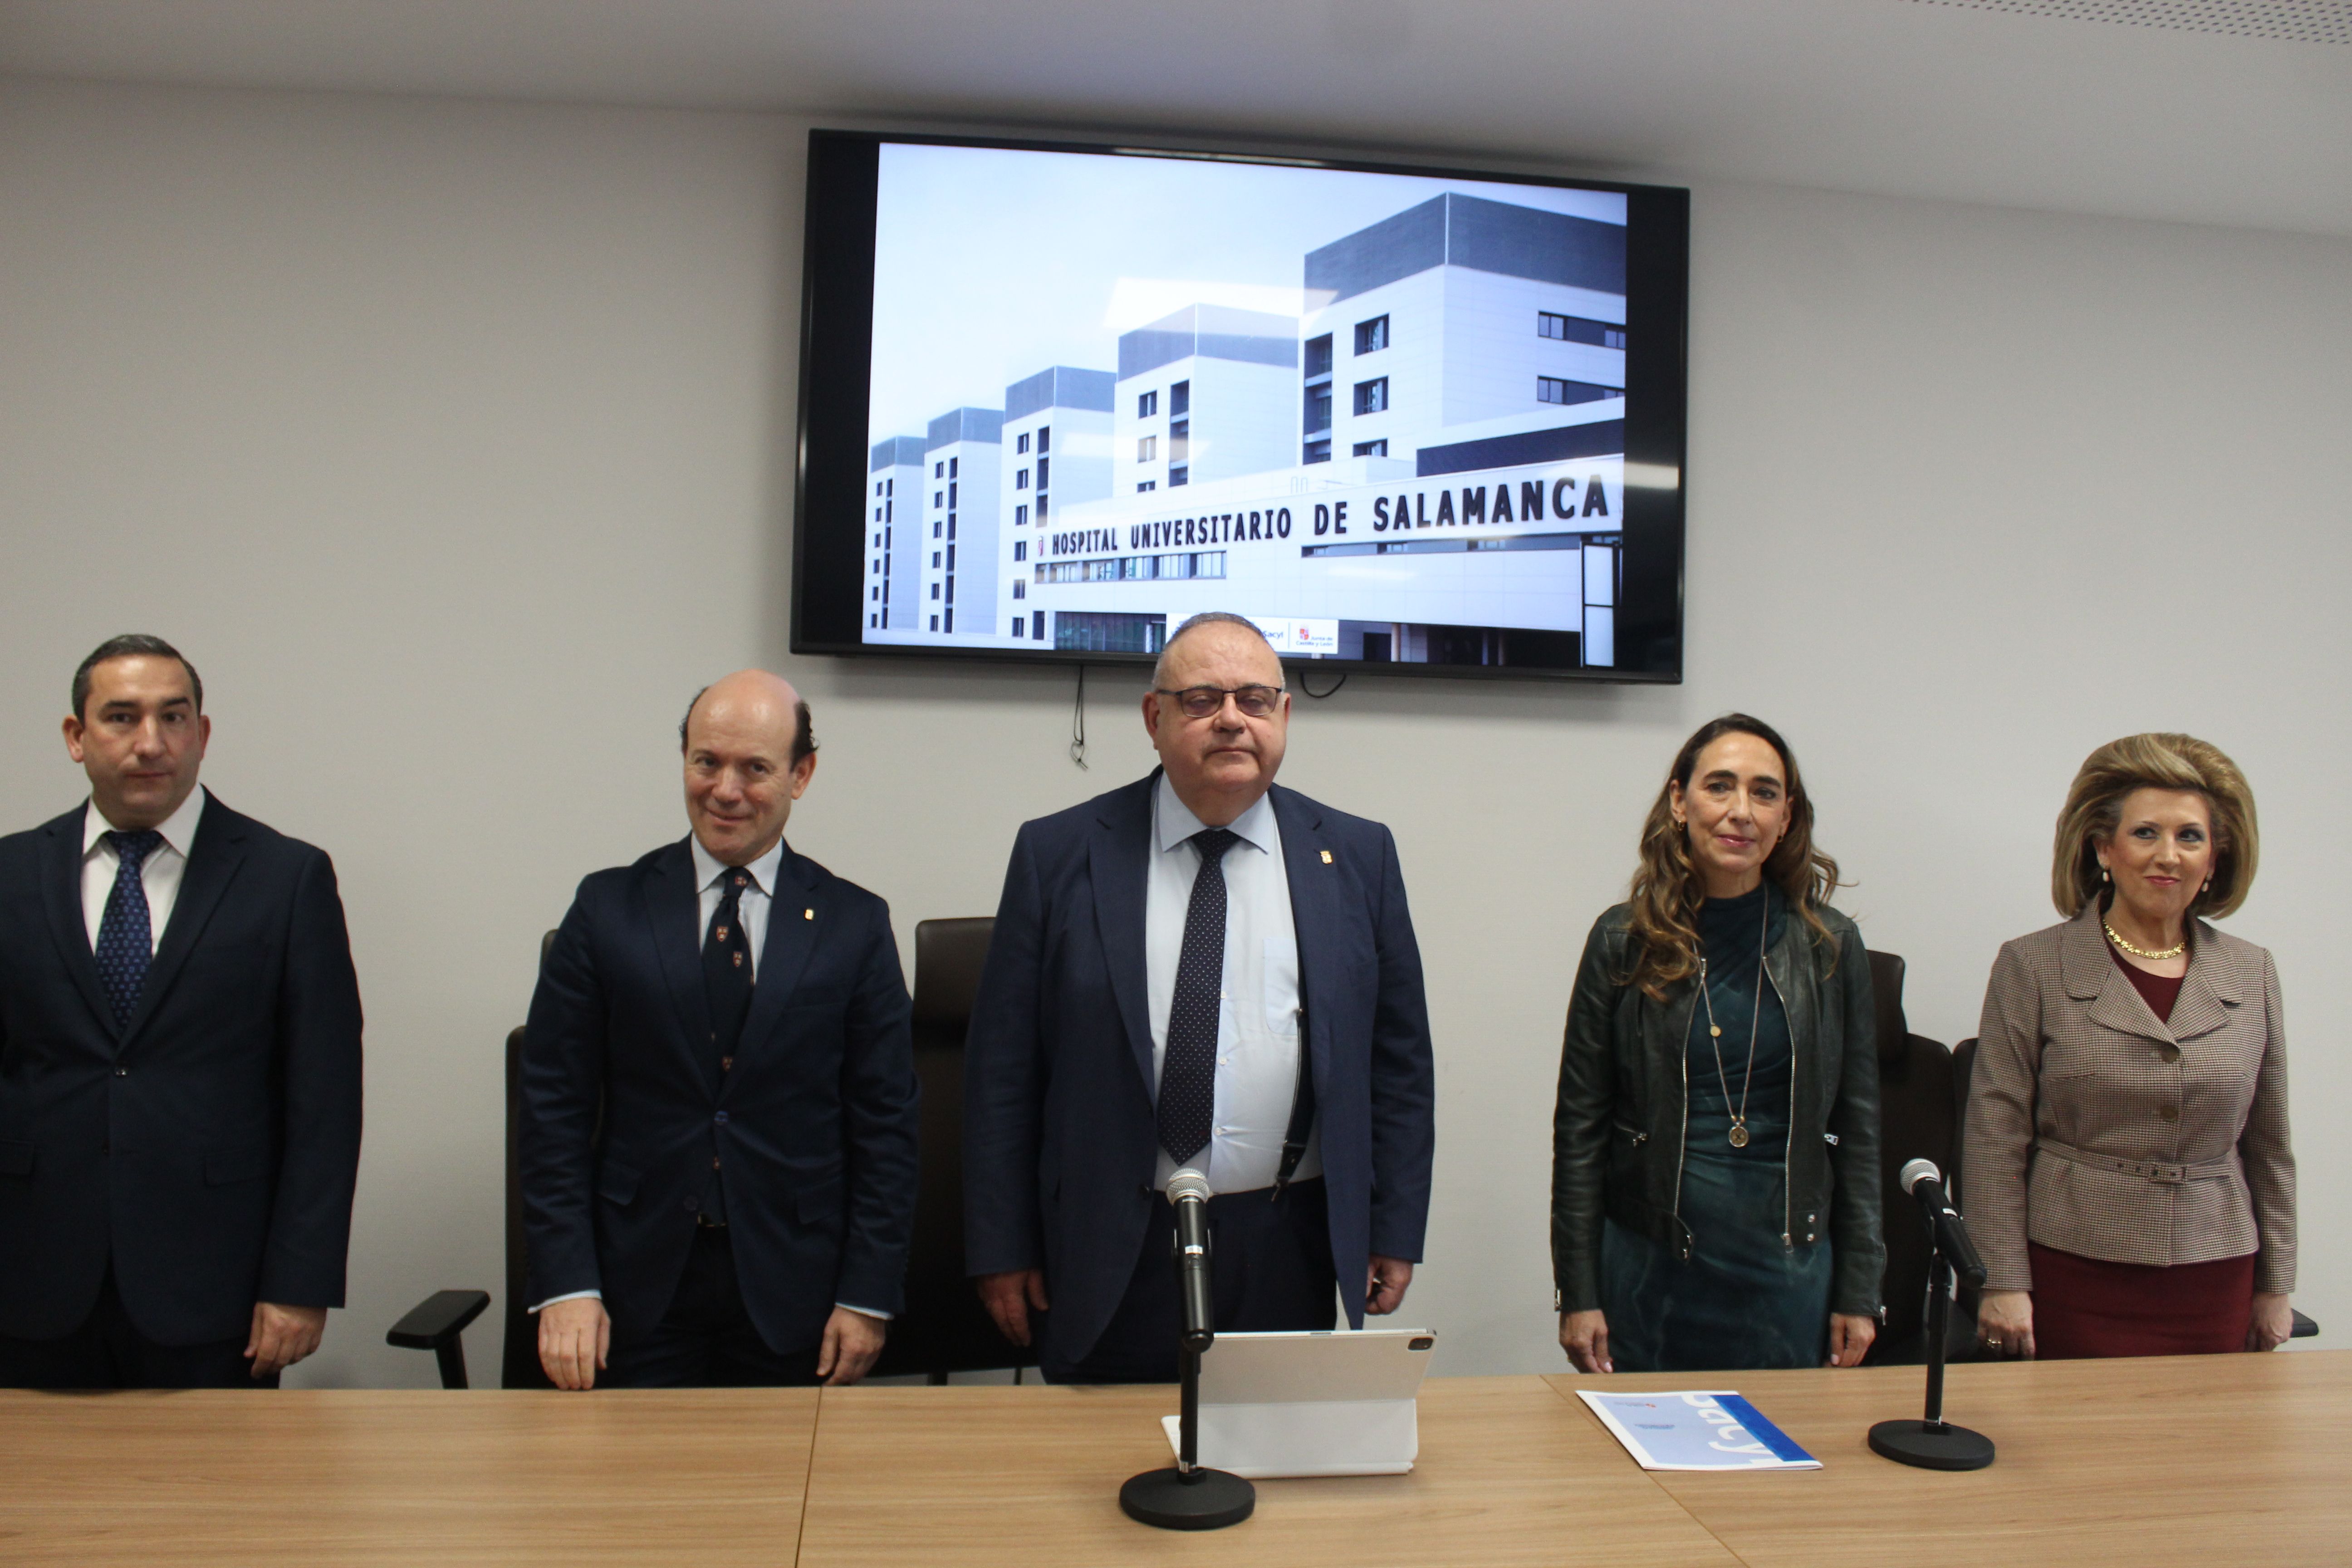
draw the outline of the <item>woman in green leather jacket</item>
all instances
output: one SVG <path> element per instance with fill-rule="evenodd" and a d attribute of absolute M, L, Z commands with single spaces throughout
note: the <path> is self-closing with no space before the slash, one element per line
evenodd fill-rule
<path fill-rule="evenodd" d="M 1853 923 L 1826 904 L 1838 868 L 1811 844 L 1812 808 L 1786 743 L 1762 721 L 1736 713 L 1704 725 L 1682 748 L 1645 825 L 1630 900 L 1602 914 L 1589 935 L 1570 1008 L 1556 1109 L 1552 1237 L 1561 1345 L 1581 1373 L 1858 1364 L 1875 1334 L 1883 1258 L 1874 1008 L 1864 942 Z"/>

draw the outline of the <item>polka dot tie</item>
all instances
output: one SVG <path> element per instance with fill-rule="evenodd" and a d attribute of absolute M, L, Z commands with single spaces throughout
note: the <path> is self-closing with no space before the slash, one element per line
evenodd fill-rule
<path fill-rule="evenodd" d="M 112 1008 L 117 1030 L 126 1027 L 139 999 L 152 960 L 153 946 L 151 915 L 142 873 L 144 860 L 163 843 L 163 835 L 153 830 L 109 832 L 106 837 L 119 857 L 117 875 L 104 909 L 93 957 Z"/>
<path fill-rule="evenodd" d="M 1228 902 L 1221 859 L 1240 837 L 1227 829 L 1211 828 L 1192 837 L 1201 858 L 1189 903 L 1166 1037 L 1158 1103 L 1158 1127 L 1162 1146 L 1180 1167 L 1190 1162 L 1210 1141 L 1213 1110 L 1215 1055 L 1219 1037 Z"/>

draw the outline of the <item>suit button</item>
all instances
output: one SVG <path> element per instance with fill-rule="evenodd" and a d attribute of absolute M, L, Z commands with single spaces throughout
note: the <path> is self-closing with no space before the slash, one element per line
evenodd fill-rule
<path fill-rule="evenodd" d="M 2178 1061 L 2182 1054 L 2177 1046 L 2168 1044 L 2161 1047 L 2159 1054 L 2162 1060 L 2168 1063 Z"/>
<path fill-rule="evenodd" d="M 724 1110 L 719 1110 L 714 1117 L 714 1123 L 719 1125 L 726 1125 L 729 1121 L 729 1113 Z"/>
<path fill-rule="evenodd" d="M 2158 1108 L 2158 1113 L 2159 1120 L 2168 1122 L 2178 1121 L 2180 1113 L 2178 1107 L 2168 1104 Z"/>
<path fill-rule="evenodd" d="M 119 1066 L 114 1070 L 114 1076 L 121 1078 L 128 1076 L 128 1067 Z"/>

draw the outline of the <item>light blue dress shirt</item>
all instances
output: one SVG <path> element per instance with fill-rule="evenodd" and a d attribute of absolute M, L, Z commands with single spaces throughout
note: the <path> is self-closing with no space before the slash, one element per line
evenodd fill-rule
<path fill-rule="evenodd" d="M 1219 1194 L 1267 1188 L 1276 1181 L 1297 1082 L 1301 1014 L 1298 952 L 1281 837 L 1270 799 L 1263 796 L 1228 827 L 1241 839 L 1223 857 L 1227 912 L 1211 1142 L 1193 1161 Z M 1157 786 L 1146 905 L 1147 988 L 1155 1085 L 1162 1069 L 1184 929 L 1201 856 L 1190 839 L 1205 826 L 1184 805 L 1164 773 Z M 1294 1181 L 1320 1175 L 1319 1142 L 1312 1131 Z M 1155 1181 L 1162 1189 L 1177 1167 L 1163 1149 L 1158 1154 Z"/>

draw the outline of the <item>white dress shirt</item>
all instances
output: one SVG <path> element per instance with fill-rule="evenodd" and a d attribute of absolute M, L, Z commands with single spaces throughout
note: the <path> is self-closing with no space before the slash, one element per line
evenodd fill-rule
<path fill-rule="evenodd" d="M 749 947 L 755 984 L 772 907 L 775 881 L 786 847 L 781 838 L 772 849 L 742 868 L 751 876 L 751 884 L 743 889 L 739 900 L 739 911 Z M 698 904 L 698 917 L 694 937 L 698 952 L 703 944 L 724 895 L 724 878 L 731 868 L 713 857 L 696 837 L 689 837 L 688 844 L 699 890 Z"/>
<path fill-rule="evenodd" d="M 768 852 L 741 868 L 751 873 L 751 884 L 743 889 L 738 900 L 739 914 L 750 952 L 755 984 L 772 903 L 774 884 L 787 846 L 782 839 Z M 697 926 L 694 935 L 698 952 L 706 941 L 711 922 L 724 897 L 724 879 L 732 868 L 713 857 L 695 837 L 689 836 L 688 845 L 698 889 Z M 577 1299 L 602 1299 L 601 1289 L 591 1289 L 554 1296 L 530 1308 L 532 1314 L 555 1302 Z M 892 1313 L 838 1301 L 835 1305 L 878 1320 L 890 1321 Z"/>
<path fill-rule="evenodd" d="M 199 784 L 171 816 L 157 827 L 163 839 L 142 862 L 141 878 L 149 910 L 151 955 L 159 946 L 174 906 L 206 799 L 205 790 Z M 86 805 L 81 878 L 81 899 L 87 933 L 94 952 L 101 929 L 105 908 L 117 879 L 121 858 L 106 835 L 113 829 L 93 800 Z"/>
<path fill-rule="evenodd" d="M 1281 838 L 1270 799 L 1262 797 L 1227 827 L 1239 837 L 1221 861 L 1228 895 L 1211 1142 L 1193 1161 L 1219 1194 L 1265 1189 L 1276 1181 L 1297 1084 L 1301 1017 L 1297 946 Z M 1186 920 L 1201 858 L 1190 839 L 1205 826 L 1184 805 L 1164 773 L 1157 787 L 1146 910 L 1147 991 L 1156 1084 L 1163 1068 Z M 1293 1180 L 1320 1175 L 1319 1139 L 1310 1131 L 1305 1154 Z M 1158 1152 L 1156 1182 L 1162 1190 L 1177 1166 L 1164 1149 Z"/>

